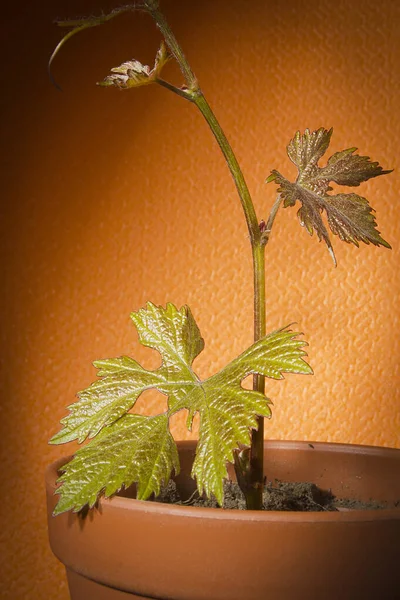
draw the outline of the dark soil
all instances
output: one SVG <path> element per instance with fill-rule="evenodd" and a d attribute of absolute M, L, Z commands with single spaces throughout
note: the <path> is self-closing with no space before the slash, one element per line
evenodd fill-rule
<path fill-rule="evenodd" d="M 373 501 L 363 502 L 352 499 L 337 498 L 328 490 L 322 490 L 312 483 L 295 483 L 277 480 L 266 484 L 264 488 L 263 497 L 264 502 L 263 509 L 273 511 L 296 511 L 307 512 L 338 511 L 368 509 L 381 509 L 393 507 L 400 507 L 400 501 L 389 507 L 386 503 Z M 181 499 L 175 483 L 172 479 L 162 490 L 156 501 L 171 504 L 201 507 L 220 508 L 216 500 L 200 497 L 197 491 L 187 500 Z M 230 481 L 224 481 L 224 500 L 223 509 L 236 509 L 245 510 L 246 508 L 244 496 L 237 483 Z"/>

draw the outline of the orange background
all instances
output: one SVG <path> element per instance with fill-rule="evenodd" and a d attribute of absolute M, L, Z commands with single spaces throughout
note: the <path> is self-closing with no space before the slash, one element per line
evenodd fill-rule
<path fill-rule="evenodd" d="M 158 361 L 149 350 L 140 348 L 129 314 L 150 300 L 157 304 L 190 304 L 207 346 L 195 365 L 199 374 L 206 377 L 246 348 L 252 342 L 252 279 L 249 240 L 233 183 L 206 124 L 193 105 L 155 85 L 128 92 L 95 87 L 113 66 L 134 57 L 152 66 L 160 36 L 146 15 L 128 16 L 73 38 L 54 62 L 54 74 L 64 91 L 59 93 L 48 81 L 45 62 L 61 35 L 52 20 L 111 9 L 112 2 L 58 0 L 10 7 L 2 22 L 3 57 L 2 238 L 3 254 L 2 335 L 3 353 L 1 431 L 2 453 L 1 599 L 68 599 L 63 569 L 48 549 L 43 478 L 45 466 L 72 448 L 47 446 L 75 393 L 94 380 L 93 359 L 130 353 L 150 368 Z M 398 156 L 399 124 L 400 4 L 393 0 L 327 1 L 227 0 L 179 1 L 163 2 L 169 19 L 241 163 L 260 218 L 266 218 L 275 196 L 275 186 L 262 183 L 273 167 L 291 177 L 295 173 L 284 148 L 297 129 L 334 126 L 331 152 L 354 146 L 396 172 L 363 185 L 360 191 L 375 206 L 380 230 L 394 250 L 364 246 L 358 249 L 333 239 L 339 267 L 335 270 L 325 247 L 299 227 L 294 209 L 280 212 L 267 253 L 268 331 L 296 320 L 309 343 L 309 358 L 316 374 L 312 377 L 288 376 L 285 381 L 268 383 L 267 392 L 274 402 L 273 418 L 265 426 L 268 438 L 304 439 L 400 447 L 400 394 L 398 317 L 400 228 Z M 163 409 L 163 399 L 149 394 L 138 403 L 139 410 L 155 413 Z M 174 424 L 176 439 L 189 437 L 181 417 Z M 179 82 L 178 71 L 169 65 L 164 74 Z"/>

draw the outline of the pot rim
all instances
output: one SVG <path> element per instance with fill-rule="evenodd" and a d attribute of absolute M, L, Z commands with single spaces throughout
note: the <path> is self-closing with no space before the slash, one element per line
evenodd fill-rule
<path fill-rule="evenodd" d="M 400 508 L 374 509 L 354 509 L 347 511 L 325 512 L 275 511 L 261 511 L 232 509 L 226 510 L 219 508 L 185 506 L 140 500 L 116 495 L 110 498 L 101 497 L 97 506 L 93 510 L 103 512 L 118 510 L 124 510 L 130 512 L 145 512 L 149 514 L 169 514 L 175 517 L 181 516 L 187 518 L 216 519 L 224 521 L 230 521 L 283 522 L 287 523 L 296 522 L 359 522 L 395 520 L 400 520 Z M 400 464 L 400 448 L 326 442 L 279 440 L 264 440 L 264 446 L 277 449 L 306 450 L 311 452 L 318 451 L 343 452 L 368 456 L 383 456 L 398 459 Z M 49 490 L 56 494 L 55 472 L 64 464 L 71 459 L 73 455 L 67 455 L 56 460 L 47 467 L 45 473 L 46 484 Z M 176 442 L 179 448 L 190 450 L 195 448 L 198 440 L 183 440 Z"/>

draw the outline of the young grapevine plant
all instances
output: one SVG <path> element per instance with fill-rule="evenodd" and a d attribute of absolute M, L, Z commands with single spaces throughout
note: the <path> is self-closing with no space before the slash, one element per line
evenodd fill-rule
<path fill-rule="evenodd" d="M 63 444 L 75 440 L 86 443 L 62 469 L 56 493 L 60 496 L 54 515 L 70 510 L 77 512 L 86 506 L 93 507 L 101 495 L 108 497 L 135 483 L 137 487 L 137 498 L 144 500 L 157 495 L 173 474 L 179 474 L 179 458 L 176 444 L 169 428 L 170 418 L 182 409 L 187 411 L 187 428 L 191 430 L 194 417 L 198 413 L 200 422 L 199 437 L 192 472 L 200 495 L 214 496 L 223 505 L 223 482 L 227 475 L 227 462 L 234 463 L 238 482 L 245 496 L 247 508 L 261 509 L 263 481 L 263 420 L 271 416 L 270 401 L 265 394 L 265 378 L 282 379 L 285 373 L 312 374 L 312 369 L 304 359 L 306 342 L 299 338 L 301 334 L 286 327 L 265 335 L 265 281 L 264 254 L 278 208 L 301 204 L 297 214 L 301 224 L 312 236 L 314 229 L 319 239 L 325 242 L 336 266 L 336 260 L 328 230 L 344 241 L 358 246 L 360 242 L 390 248 L 377 229 L 373 210 L 366 199 L 354 193 L 334 193 L 330 183 L 355 187 L 364 181 L 389 172 L 367 157 L 356 154 L 356 147 L 332 154 L 325 166 L 317 165 L 330 145 L 332 130 L 320 129 L 296 134 L 287 147 L 288 156 L 298 169 L 298 178 L 292 183 L 274 169 L 266 181 L 278 184 L 278 195 L 267 220 L 259 221 L 239 164 L 182 51 L 159 8 L 158 0 L 144 0 L 136 4 L 125 6 L 106 15 L 58 23 L 71 28 L 50 57 L 50 65 L 61 47 L 72 35 L 84 29 L 102 24 L 124 12 L 139 10 L 149 13 L 154 19 L 164 38 L 157 52 L 153 69 L 133 59 L 111 69 L 111 73 L 98 85 L 124 90 L 156 83 L 196 105 L 205 118 L 221 149 L 236 185 L 248 228 L 253 258 L 254 278 L 254 343 L 219 372 L 204 380 L 199 379 L 191 365 L 205 346 L 189 306 L 179 308 L 170 303 L 164 308 L 151 303 L 131 315 L 141 343 L 159 352 L 162 362 L 156 370 L 147 370 L 128 356 L 96 361 L 98 380 L 78 394 L 78 401 L 70 406 L 68 416 L 62 419 L 62 429 L 49 442 L 53 444 Z M 147 389 L 156 389 L 168 398 L 166 411 L 154 417 L 131 413 L 140 395 Z M 177 60 L 186 83 L 179 88 L 160 77 L 163 67 L 171 59 Z M 245 389 L 241 382 L 250 375 L 254 375 L 254 390 Z"/>
<path fill-rule="evenodd" d="M 273 333 L 255 343 L 218 373 L 201 382 L 192 369 L 193 360 L 203 350 L 204 342 L 189 307 L 184 306 L 179 310 L 171 303 L 164 308 L 148 303 L 146 307 L 130 315 L 138 331 L 141 343 L 158 351 L 162 358 L 162 365 L 155 371 L 149 371 L 127 356 L 95 362 L 100 379 L 78 395 L 80 400 L 70 407 L 70 415 L 62 421 L 64 428 L 50 441 L 57 444 L 77 440 L 82 443 L 87 437 L 95 439 L 77 452 L 72 461 L 65 466 L 56 513 L 71 509 L 78 510 L 87 504 L 92 507 L 103 490 L 107 497 L 137 481 L 137 497 L 144 500 L 159 493 L 161 482 L 168 482 L 172 470 L 179 473 L 179 461 L 177 449 L 169 428 L 170 416 L 183 409 L 188 410 L 187 425 L 190 430 L 195 413 L 200 414 L 200 433 L 192 474 L 196 479 L 199 493 L 214 494 L 221 505 L 223 501 L 223 479 L 227 477 L 226 462 L 233 462 L 233 452 L 241 444 L 248 446 L 250 442 L 250 429 L 256 426 L 256 416 L 270 417 L 269 400 L 260 392 L 244 389 L 240 382 L 250 374 L 257 373 L 275 379 L 281 379 L 283 372 L 310 374 L 311 369 L 302 358 L 304 342 L 298 339 L 297 334 L 286 328 Z M 155 416 L 127 414 L 143 391 L 154 387 L 168 397 L 168 411 Z"/>

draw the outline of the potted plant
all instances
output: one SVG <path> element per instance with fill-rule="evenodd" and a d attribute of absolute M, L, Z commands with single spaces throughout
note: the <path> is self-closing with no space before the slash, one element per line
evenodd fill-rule
<path fill-rule="evenodd" d="M 294 183 L 273 169 L 266 182 L 278 184 L 278 195 L 267 220 L 258 219 L 243 174 L 231 148 L 156 0 L 143 0 L 98 17 L 58 23 L 71 29 L 54 50 L 50 64 L 64 43 L 75 33 L 104 23 L 127 11 L 143 11 L 152 16 L 163 37 L 152 68 L 132 59 L 114 68 L 99 86 L 127 89 L 156 83 L 195 105 L 201 112 L 220 146 L 236 186 L 248 229 L 253 261 L 254 297 L 254 344 L 220 371 L 202 382 L 194 372 L 191 365 L 205 345 L 189 307 L 148 305 L 131 314 L 141 343 L 161 353 L 162 366 L 150 372 L 128 356 L 96 361 L 98 380 L 80 393 L 50 443 L 88 442 L 72 456 L 52 464 L 46 474 L 50 540 L 53 551 L 66 566 L 72 600 L 142 598 L 165 600 L 247 600 L 303 598 L 348 599 L 399 598 L 400 450 L 310 442 L 264 442 L 264 419 L 271 417 L 271 402 L 265 394 L 265 378 L 282 379 L 284 373 L 312 374 L 312 370 L 305 358 L 305 343 L 291 325 L 265 335 L 265 251 L 278 210 L 301 203 L 297 214 L 301 225 L 325 243 L 336 265 L 329 229 L 346 243 L 391 247 L 380 235 L 369 201 L 353 192 L 334 193 L 330 184 L 358 187 L 363 181 L 391 172 L 350 148 L 333 154 L 324 167 L 318 164 L 329 148 L 333 129 L 297 132 L 286 148 L 299 173 Z M 195 413 L 200 415 L 199 442 L 175 442 L 169 429 L 169 419 L 180 410 L 187 411 L 187 425 L 190 430 Z M 135 402 L 145 389 L 155 388 L 168 397 L 168 409 L 154 417 L 134 414 Z M 299 482 L 300 491 L 283 510 L 261 510 L 273 495 L 288 498 L 287 488 L 278 481 Z M 164 67 L 171 59 L 178 62 L 185 83 L 178 88 L 163 77 Z M 326 499 L 341 495 L 356 504 L 329 508 Z M 225 510 L 228 496 L 246 510 Z M 251 374 L 255 378 L 252 391 L 244 387 L 241 382 Z M 372 499 L 380 503 L 378 510 L 356 503 Z M 299 512 L 297 500 L 304 499 L 310 510 Z"/>

